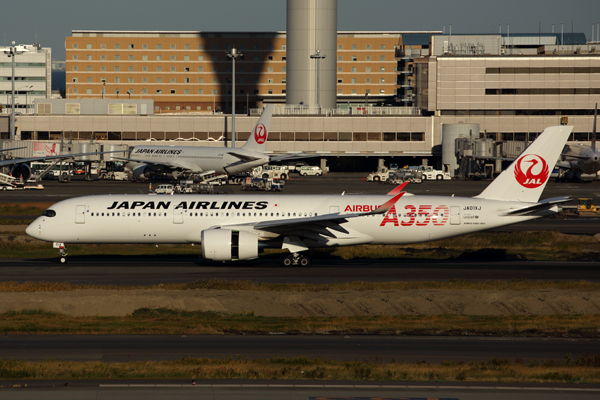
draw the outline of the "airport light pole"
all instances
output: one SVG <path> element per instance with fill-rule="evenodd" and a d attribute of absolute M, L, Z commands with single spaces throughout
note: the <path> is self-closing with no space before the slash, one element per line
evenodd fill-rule
<path fill-rule="evenodd" d="M 66 96 L 68 99 L 69 90 L 70 90 L 77 87 L 77 85 L 74 85 L 68 88 L 67 89 L 67 96 Z"/>
<path fill-rule="evenodd" d="M 242 54 L 237 52 L 236 48 L 232 48 L 230 52 L 226 52 L 226 55 L 232 59 L 232 124 L 231 147 L 235 149 L 235 90 L 235 61 L 237 57 L 242 56 Z"/>
<path fill-rule="evenodd" d="M 15 42 L 13 40 L 12 45 L 9 49 L 4 51 L 7 56 L 12 58 L 11 65 L 12 63 L 12 90 L 11 88 L 12 95 L 11 116 L 10 139 L 15 141 L 15 59 L 16 55 L 29 51 L 22 46 L 15 46 Z"/>
<path fill-rule="evenodd" d="M 316 50 L 316 53 L 311 55 L 310 56 L 311 59 L 316 59 L 317 65 L 317 70 L 316 89 L 318 113 L 321 114 L 320 97 L 320 61 L 321 59 L 325 59 L 326 56 L 321 54 L 320 50 Z"/>

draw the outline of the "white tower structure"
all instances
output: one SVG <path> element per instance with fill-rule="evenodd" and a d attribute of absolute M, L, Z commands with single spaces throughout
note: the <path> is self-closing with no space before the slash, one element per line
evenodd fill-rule
<path fill-rule="evenodd" d="M 337 50 L 337 0 L 287 0 L 287 12 L 286 97 L 287 105 L 310 107 L 315 110 L 336 108 L 336 72 Z"/>

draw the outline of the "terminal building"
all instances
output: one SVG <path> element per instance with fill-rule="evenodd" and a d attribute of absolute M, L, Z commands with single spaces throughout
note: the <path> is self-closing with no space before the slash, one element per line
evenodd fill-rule
<path fill-rule="evenodd" d="M 442 32 L 357 32 L 335 31 L 335 16 L 330 11 L 321 23 L 329 29 L 303 29 L 288 22 L 288 32 L 250 32 L 73 31 L 66 39 L 66 98 L 61 100 L 35 99 L 35 115 L 18 115 L 18 140 L 55 140 L 66 133 L 75 140 L 102 140 L 131 145 L 140 141 L 161 144 L 166 140 L 193 145 L 224 146 L 223 138 L 231 138 L 233 60 L 226 54 L 234 48 L 240 53 L 235 64 L 236 140 L 245 141 L 265 103 L 276 104 L 267 145 L 269 154 L 309 152 L 328 160 L 332 171 L 352 169 L 371 170 L 385 162 L 413 165 L 427 163 L 440 167 L 452 164 L 441 159 L 444 132 L 451 141 L 466 137 L 487 143 L 481 153 L 491 156 L 515 156 L 546 127 L 566 123 L 575 127 L 571 141 L 586 143 L 590 141 L 595 103 L 600 102 L 600 42 L 586 39 L 585 34 L 525 34 L 447 35 Z"/>

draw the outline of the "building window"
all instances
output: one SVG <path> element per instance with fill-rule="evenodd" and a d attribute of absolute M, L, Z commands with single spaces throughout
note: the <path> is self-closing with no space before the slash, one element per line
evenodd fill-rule
<path fill-rule="evenodd" d="M 101 44 L 100 47 L 102 49 L 106 49 L 106 44 Z"/>
<path fill-rule="evenodd" d="M 170 94 L 176 94 L 176 90 L 175 89 L 171 89 L 170 92 Z"/>
<path fill-rule="evenodd" d="M 157 89 L 156 92 L 158 94 L 162 94 L 162 90 L 161 89 Z"/>
<path fill-rule="evenodd" d="M 176 67 L 170 67 L 170 72 L 176 72 Z"/>
<path fill-rule="evenodd" d="M 351 92 L 351 94 L 357 94 L 357 93 L 356 89 L 352 89 Z"/>
<path fill-rule="evenodd" d="M 343 83 L 343 79 L 338 79 L 337 82 L 338 83 L 340 84 Z"/>
<path fill-rule="evenodd" d="M 260 60 L 259 56 L 254 56 L 253 60 L 254 58 L 254 61 L 260 61 Z"/>
<path fill-rule="evenodd" d="M 156 81 L 156 83 L 162 83 L 162 78 L 157 78 Z"/>
<path fill-rule="evenodd" d="M 281 82 L 282 84 L 286 84 L 287 80 L 286 82 L 286 78 L 282 78 Z"/>
<path fill-rule="evenodd" d="M 282 50 L 286 50 L 286 44 L 283 44 L 282 46 Z"/>
<path fill-rule="evenodd" d="M 120 49 L 120 44 L 115 44 L 114 48 L 116 49 Z"/>
<path fill-rule="evenodd" d="M 189 44 L 184 44 L 184 48 L 185 50 L 189 50 L 190 48 Z"/>
<path fill-rule="evenodd" d="M 129 61 L 133 61 L 134 60 L 134 56 L 133 55 L 129 55 L 128 58 Z"/>
<path fill-rule="evenodd" d="M 268 89 L 268 94 L 273 94 L 273 90 L 272 89 Z"/>
<path fill-rule="evenodd" d="M 371 83 L 371 79 L 370 78 L 366 78 L 365 81 L 365 83 L 370 84 Z"/>
<path fill-rule="evenodd" d="M 184 83 L 189 83 L 189 78 L 184 78 Z"/>
<path fill-rule="evenodd" d="M 380 92 L 380 94 L 385 94 L 385 90 L 383 89 L 381 89 Z"/>
<path fill-rule="evenodd" d="M 77 49 L 78 48 L 78 44 L 76 43 L 75 42 L 72 46 L 73 49 Z"/>
<path fill-rule="evenodd" d="M 156 49 L 162 49 L 162 45 L 161 44 L 157 44 L 156 47 Z"/>
<path fill-rule="evenodd" d="M 273 83 L 273 79 L 271 78 L 269 78 L 268 81 L 268 83 Z"/>
<path fill-rule="evenodd" d="M 162 72 L 162 67 L 158 66 L 157 68 L 156 66 L 156 71 L 158 72 Z"/>
<path fill-rule="evenodd" d="M 78 71 L 78 67 L 76 66 L 74 66 L 73 69 L 73 71 Z"/>
<path fill-rule="evenodd" d="M 114 83 L 120 83 L 120 78 L 119 77 L 115 77 L 114 79 Z"/>
<path fill-rule="evenodd" d="M 380 56 L 380 61 L 385 61 L 385 56 L 381 55 L 383 56 Z"/>
<path fill-rule="evenodd" d="M 199 95 L 203 95 L 203 89 L 198 89 L 198 93 Z"/>
<path fill-rule="evenodd" d="M 366 67 L 365 70 L 365 72 L 371 72 L 371 68 L 370 67 Z"/>
<path fill-rule="evenodd" d="M 356 84 L 357 83 L 357 79 L 355 78 L 351 78 L 351 82 L 352 84 Z"/>
<path fill-rule="evenodd" d="M 352 50 L 357 50 L 357 45 L 355 44 L 352 45 Z"/>
<path fill-rule="evenodd" d="M 272 67 L 268 67 L 268 72 L 273 72 L 273 68 Z"/>
<path fill-rule="evenodd" d="M 128 83 L 134 83 L 134 78 L 130 77 L 129 79 L 128 77 Z"/>
<path fill-rule="evenodd" d="M 78 82 L 78 78 L 74 78 L 73 77 L 72 82 L 77 83 Z"/>
<path fill-rule="evenodd" d="M 114 69 L 115 72 L 119 72 L 120 71 L 120 67 L 119 66 L 115 66 Z"/>
<path fill-rule="evenodd" d="M 142 78 L 142 82 L 144 83 L 148 83 L 148 78 Z"/>
<path fill-rule="evenodd" d="M 147 94 L 147 88 L 142 88 L 141 93 L 143 94 Z"/>
<path fill-rule="evenodd" d="M 88 66 L 87 65 L 86 70 L 91 72 L 92 71 L 92 67 L 90 66 Z"/>
<path fill-rule="evenodd" d="M 366 50 L 371 50 L 371 45 L 369 44 L 366 45 Z"/>
<path fill-rule="evenodd" d="M 90 83 L 92 82 L 92 78 L 91 77 L 87 77 L 87 82 Z"/>
<path fill-rule="evenodd" d="M 217 78 L 213 78 L 212 81 L 212 83 L 218 83 L 217 80 Z"/>
<path fill-rule="evenodd" d="M 338 67 L 337 71 L 341 73 L 342 71 L 343 73 L 343 68 L 342 67 Z"/>
<path fill-rule="evenodd" d="M 134 44 L 129 44 L 128 47 L 130 49 L 134 49 Z"/>
<path fill-rule="evenodd" d="M 273 60 L 273 56 L 268 56 L 268 60 L 271 61 Z"/>
<path fill-rule="evenodd" d="M 338 44 L 338 50 L 342 50 L 343 49 L 343 45 L 342 44 Z"/>
<path fill-rule="evenodd" d="M 217 91 L 217 89 L 213 89 L 212 92 L 213 95 L 218 94 Z"/>
<path fill-rule="evenodd" d="M 161 55 L 157 55 L 156 58 L 157 61 L 161 61 L 162 60 L 162 56 Z"/>
<path fill-rule="evenodd" d="M 184 92 L 184 94 L 189 94 L 189 89 L 185 89 Z"/>
<path fill-rule="evenodd" d="M 170 47 L 171 51 L 172 50 L 176 49 L 176 45 L 175 44 L 171 44 Z"/>
<path fill-rule="evenodd" d="M 203 72 L 204 70 L 204 68 L 202 67 L 198 67 L 198 72 Z"/>
<path fill-rule="evenodd" d="M 342 89 L 338 89 L 337 92 L 338 95 L 342 95 L 343 94 L 343 90 Z"/>
<path fill-rule="evenodd" d="M 77 55 L 73 55 L 73 60 L 78 60 L 78 56 Z"/>
<path fill-rule="evenodd" d="M 102 60 L 106 60 L 106 56 L 105 55 L 101 55 L 100 59 Z"/>
<path fill-rule="evenodd" d="M 352 67 L 351 70 L 351 72 L 357 72 L 357 67 Z"/>
<path fill-rule="evenodd" d="M 371 56 L 366 56 L 366 61 L 371 61 Z"/>
<path fill-rule="evenodd" d="M 100 69 L 102 72 L 106 71 L 106 67 L 105 66 L 101 66 Z"/>
<path fill-rule="evenodd" d="M 92 56 L 91 55 L 87 55 L 86 58 L 89 62 L 90 61 L 92 60 Z"/>
<path fill-rule="evenodd" d="M 380 72 L 385 72 L 385 67 L 380 67 Z"/>
<path fill-rule="evenodd" d="M 170 56 L 170 60 L 172 61 L 176 61 L 176 56 Z"/>
<path fill-rule="evenodd" d="M 147 44 L 143 44 L 142 47 L 142 49 L 148 49 L 148 45 Z"/>
<path fill-rule="evenodd" d="M 142 71 L 145 72 L 149 71 L 148 70 L 148 67 L 144 66 L 143 68 L 142 66 Z"/>
<path fill-rule="evenodd" d="M 338 61 L 343 61 L 343 57 L 342 56 L 338 56 Z"/>
<path fill-rule="evenodd" d="M 115 55 L 114 58 L 115 62 L 116 61 L 120 60 L 120 55 Z"/>
<path fill-rule="evenodd" d="M 185 56 L 184 57 L 184 61 L 189 61 L 190 59 L 191 58 L 187 55 Z"/>
<path fill-rule="evenodd" d="M 134 71 L 134 67 L 133 66 L 129 66 L 128 69 L 129 72 L 133 72 Z"/>
<path fill-rule="evenodd" d="M 176 83 L 176 78 L 170 78 L 170 83 Z"/>
<path fill-rule="evenodd" d="M 217 56 L 213 56 L 212 59 L 212 61 L 217 62 L 218 61 L 218 57 Z M 215 68 L 212 69 L 215 70 Z"/>
<path fill-rule="evenodd" d="M 385 79 L 384 78 L 380 78 L 379 81 L 379 83 L 385 83 Z"/>
<path fill-rule="evenodd" d="M 204 49 L 204 45 L 203 44 L 199 44 L 198 46 L 198 50 L 203 50 Z"/>
<path fill-rule="evenodd" d="M 204 83 L 203 78 L 198 78 L 198 83 Z"/>
<path fill-rule="evenodd" d="M 78 93 L 78 89 L 76 88 L 71 91 L 76 94 Z"/>
<path fill-rule="evenodd" d="M 352 56 L 352 61 L 357 61 L 357 56 Z"/>

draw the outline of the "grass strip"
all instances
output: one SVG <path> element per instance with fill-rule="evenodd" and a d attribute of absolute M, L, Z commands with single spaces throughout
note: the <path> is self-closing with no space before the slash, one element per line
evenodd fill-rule
<path fill-rule="evenodd" d="M 473 362 L 459 362 L 449 361 L 438 364 L 424 362 L 412 363 L 397 362 L 381 363 L 358 361 L 334 361 L 321 358 L 311 359 L 306 357 L 255 359 L 238 357 L 214 358 L 185 358 L 173 361 L 153 361 L 118 363 L 91 361 L 84 362 L 49 360 L 39 362 L 15 360 L 0 361 L 0 379 L 195 379 L 241 379 L 340 380 L 385 381 L 506 382 L 600 383 L 600 354 L 587 354 L 572 360 L 570 355 L 566 355 L 565 360 L 557 361 L 551 360 L 543 362 L 533 360 L 528 362 L 518 359 L 513 362 L 506 359 L 493 358 L 487 361 Z"/>
<path fill-rule="evenodd" d="M 138 309 L 132 315 L 121 317 L 76 317 L 36 310 L 0 313 L 0 334 L 146 334 L 169 335 L 194 334 L 270 334 L 275 333 L 298 334 L 371 334 L 406 335 L 451 335 L 555 337 L 600 337 L 600 315 L 502 316 L 460 316 L 452 315 L 430 316 L 316 317 L 271 317 L 257 316 L 252 313 L 244 314 L 227 314 L 199 311 L 191 312 L 166 309 Z"/>
<path fill-rule="evenodd" d="M 352 282 L 338 282 L 322 284 L 282 284 L 262 283 L 249 280 L 237 280 L 208 279 L 187 283 L 174 283 L 143 286 L 84 284 L 61 282 L 27 282 L 5 281 L 0 282 L 0 292 L 50 292 L 84 290 L 90 289 L 107 290 L 211 290 L 238 291 L 275 292 L 308 292 L 363 291 L 388 290 L 481 290 L 523 291 L 536 290 L 562 290 L 595 291 L 600 290 L 600 282 L 580 281 L 539 281 L 524 279 L 518 279 L 506 281 L 473 281 L 458 279 L 443 281 L 407 281 L 373 282 L 356 281 Z"/>
<path fill-rule="evenodd" d="M 407 245 L 371 245 L 353 246 L 325 249 L 317 249 L 311 252 L 313 258 L 319 258 L 343 260 L 358 259 L 427 259 L 431 260 L 454 259 L 474 259 L 507 260 L 522 259 L 546 261 L 563 261 L 600 260 L 600 242 L 593 237 L 562 234 L 558 232 L 483 232 L 474 234 L 430 242 Z M 162 245 L 158 247 L 151 245 L 80 245 L 68 244 L 69 256 L 136 255 L 200 255 L 201 246 L 181 245 Z M 0 236 L 0 252 L 3 258 L 39 258 L 56 257 L 57 253 L 50 243 L 38 241 L 21 234 L 8 238 Z M 266 250 L 262 258 L 272 256 L 274 263 L 281 250 Z"/>

